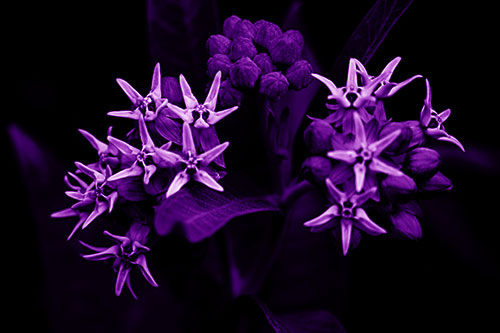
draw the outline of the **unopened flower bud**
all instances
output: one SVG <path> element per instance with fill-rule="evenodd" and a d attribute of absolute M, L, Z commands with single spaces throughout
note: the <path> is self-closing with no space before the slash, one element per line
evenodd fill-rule
<path fill-rule="evenodd" d="M 217 54 L 208 59 L 207 64 L 207 73 L 209 77 L 213 78 L 219 70 L 220 71 L 221 71 L 222 78 L 224 78 L 228 77 L 229 73 L 229 69 L 232 64 L 231 60 L 230 59 L 227 55 L 221 54 Z"/>
<path fill-rule="evenodd" d="M 296 42 L 299 47 L 300 48 L 299 53 L 303 51 L 302 50 L 304 46 L 304 39 L 302 33 L 301 33 L 297 30 L 289 30 L 284 33 L 284 34 Z"/>
<path fill-rule="evenodd" d="M 317 184 L 324 184 L 325 179 L 328 177 L 332 169 L 331 160 L 325 157 L 321 156 L 311 156 L 306 159 L 302 165 L 302 171 L 305 178 Z"/>
<path fill-rule="evenodd" d="M 229 54 L 231 60 L 235 61 L 243 57 L 247 57 L 252 58 L 258 53 L 251 39 L 244 37 L 238 37 L 232 42 Z"/>
<path fill-rule="evenodd" d="M 273 62 L 281 64 L 290 65 L 296 61 L 300 54 L 300 47 L 294 39 L 287 35 L 283 34 L 282 35 L 273 40 L 269 48 L 269 52 L 273 61 Z"/>
<path fill-rule="evenodd" d="M 229 16 L 231 17 L 226 18 L 223 24 L 223 33 L 226 37 L 231 38 L 233 38 L 233 33 L 234 27 L 237 22 L 242 21 L 240 20 L 242 19 L 235 15 Z"/>
<path fill-rule="evenodd" d="M 180 85 L 178 79 L 170 76 L 162 77 L 161 84 L 162 97 L 167 98 L 170 103 L 174 104 L 178 104 L 182 102 L 183 100 L 182 93 L 180 87 Z"/>
<path fill-rule="evenodd" d="M 241 101 L 243 97 L 243 93 L 237 89 L 232 86 L 230 79 L 227 79 L 223 81 L 222 80 L 219 91 L 218 100 L 222 107 L 231 107 L 236 105 L 240 105 Z"/>
<path fill-rule="evenodd" d="M 243 57 L 231 65 L 229 73 L 232 85 L 235 87 L 245 87 L 252 88 L 255 84 L 261 73 L 260 68 L 248 57 Z"/>
<path fill-rule="evenodd" d="M 409 146 L 412 139 L 412 131 L 410 127 L 406 123 L 402 122 L 390 122 L 380 130 L 380 137 L 384 137 L 397 130 L 400 130 L 400 134 L 384 151 L 385 153 L 392 154 L 400 154 L 403 152 L 407 151 Z"/>
<path fill-rule="evenodd" d="M 228 54 L 230 50 L 231 43 L 230 39 L 223 35 L 218 34 L 216 35 L 211 35 L 208 39 L 206 43 L 206 48 L 210 57 L 214 56 L 216 54 Z"/>
<path fill-rule="evenodd" d="M 411 129 L 412 133 L 412 137 L 410 142 L 409 145 L 410 148 L 415 147 L 421 146 L 425 141 L 425 136 L 419 121 L 413 120 L 409 120 L 411 121 L 405 121 L 406 125 Z"/>
<path fill-rule="evenodd" d="M 422 237 L 422 230 L 419 222 L 416 216 L 404 210 L 401 210 L 391 215 L 391 219 L 393 224 L 396 231 L 400 233 L 404 236 L 410 239 L 417 239 Z"/>
<path fill-rule="evenodd" d="M 407 171 L 411 174 L 419 176 L 429 176 L 435 173 L 438 169 L 440 165 L 440 156 L 438 152 L 429 148 L 421 147 L 413 150 L 408 153 L 406 157 L 404 166 Z"/>
<path fill-rule="evenodd" d="M 245 19 L 238 21 L 233 26 L 232 38 L 235 39 L 239 37 L 249 38 L 249 39 L 253 40 L 255 33 L 255 29 L 254 25 L 248 20 Z"/>
<path fill-rule="evenodd" d="M 406 175 L 398 176 L 391 175 L 387 175 L 387 177 L 381 181 L 381 185 L 387 195 L 392 198 L 402 195 L 406 195 L 411 194 L 415 192 L 417 188 L 415 181 L 410 177 Z"/>
<path fill-rule="evenodd" d="M 302 89 L 309 85 L 312 81 L 312 75 L 311 77 L 312 69 L 312 65 L 308 61 L 304 60 L 298 60 L 289 67 L 286 71 L 286 76 L 289 82 L 291 87 L 298 90 Z"/>
<path fill-rule="evenodd" d="M 261 76 L 259 93 L 263 94 L 272 99 L 278 98 L 284 95 L 288 90 L 289 83 L 284 75 L 279 72 L 271 72 Z"/>
<path fill-rule="evenodd" d="M 260 20 L 254 23 L 255 30 L 254 41 L 257 45 L 262 46 L 268 49 L 273 41 L 278 37 L 281 36 L 282 32 L 279 26 L 271 22 L 264 20 Z"/>
<path fill-rule="evenodd" d="M 435 174 L 430 178 L 425 181 L 420 185 L 420 191 L 436 192 L 440 192 L 450 190 L 452 189 L 453 185 L 450 179 L 449 179 L 440 172 L 438 172 Z"/>
<path fill-rule="evenodd" d="M 253 59 L 254 63 L 261 69 L 261 74 L 266 74 L 275 70 L 276 69 L 271 60 L 270 56 L 266 53 L 258 53 Z"/>
<path fill-rule="evenodd" d="M 311 122 L 304 132 L 304 141 L 310 153 L 315 154 L 323 154 L 327 152 L 332 150 L 332 137 L 334 133 L 333 127 L 327 122 L 323 120 L 318 119 Z"/>

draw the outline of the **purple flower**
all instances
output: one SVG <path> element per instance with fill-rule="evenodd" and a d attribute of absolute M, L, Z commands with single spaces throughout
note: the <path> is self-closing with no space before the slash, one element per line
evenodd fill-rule
<path fill-rule="evenodd" d="M 301 52 L 301 49 L 299 45 L 291 35 L 282 34 L 271 42 L 269 48 L 269 52 L 273 62 L 280 64 L 289 65 L 293 64 L 299 57 Z"/>
<path fill-rule="evenodd" d="M 282 34 L 282 32 L 279 26 L 271 22 L 264 20 L 260 20 L 256 22 L 255 21 L 254 26 L 256 30 L 255 32 L 254 39 L 255 43 L 259 45 L 269 49 L 273 41 Z"/>
<path fill-rule="evenodd" d="M 378 188 L 374 187 L 360 194 L 352 192 L 347 194 L 339 190 L 328 177 L 326 180 L 326 186 L 333 204 L 323 213 L 317 217 L 304 223 L 305 226 L 312 227 L 312 231 L 322 231 L 340 224 L 343 254 L 347 254 L 351 240 L 352 229 L 353 227 L 372 235 L 379 235 L 387 232 L 371 220 L 365 211 L 361 206 L 372 197 Z"/>
<path fill-rule="evenodd" d="M 148 184 L 152 175 L 154 174 L 158 167 L 170 166 L 169 162 L 164 160 L 159 152 L 166 150 L 170 147 L 170 142 L 164 145 L 160 148 L 156 147 L 152 139 L 149 134 L 143 116 L 139 117 L 139 134 L 142 145 L 141 149 L 134 147 L 126 142 L 108 135 L 108 140 L 113 143 L 122 154 L 122 159 L 132 163 L 129 167 L 118 172 L 110 177 L 108 181 L 113 181 L 129 177 L 138 176 L 143 175 L 143 183 Z"/>
<path fill-rule="evenodd" d="M 230 79 L 233 86 L 238 87 L 242 87 L 253 88 L 261 74 L 261 69 L 248 57 L 243 57 L 230 66 Z"/>
<path fill-rule="evenodd" d="M 289 83 L 285 76 L 280 72 L 272 72 L 262 75 L 261 78 L 259 92 L 272 99 L 277 99 L 283 96 L 288 90 Z"/>
<path fill-rule="evenodd" d="M 63 218 L 67 217 L 78 216 L 79 220 L 68 237 L 68 241 L 80 227 L 84 229 L 99 216 L 106 211 L 111 212 L 118 197 L 118 193 L 109 182 L 111 171 L 109 166 L 102 172 L 98 171 L 78 162 L 75 162 L 76 167 L 83 173 L 92 178 L 92 182 L 88 184 L 76 175 L 68 171 L 69 176 L 77 182 L 77 185 L 72 184 L 66 175 L 65 181 L 72 191 L 67 191 L 66 195 L 78 201 L 69 208 L 50 214 L 52 218 Z"/>
<path fill-rule="evenodd" d="M 240 20 L 235 22 L 234 26 L 233 27 L 232 36 L 233 40 L 235 40 L 240 37 L 249 38 L 247 39 L 253 40 L 255 33 L 255 29 L 254 25 L 248 20 L 246 19 L 242 19 Z"/>
<path fill-rule="evenodd" d="M 229 53 L 231 42 L 231 40 L 225 36 L 221 35 L 211 35 L 208 39 L 206 43 L 206 47 L 209 55 L 211 57 L 217 54 L 223 54 L 227 55 Z"/>
<path fill-rule="evenodd" d="M 112 111 L 108 112 L 108 115 L 112 116 L 128 118 L 138 120 L 141 115 L 143 116 L 146 121 L 154 120 L 162 109 L 167 105 L 167 99 L 162 98 L 160 64 L 157 63 L 154 70 L 151 87 L 151 91 L 144 97 L 140 94 L 128 83 L 124 80 L 117 78 L 116 80 L 131 101 L 134 109 L 133 110 L 119 111 Z"/>
<path fill-rule="evenodd" d="M 178 191 L 191 179 L 217 191 L 223 191 L 223 187 L 208 173 L 208 165 L 228 147 L 229 142 L 222 143 L 207 151 L 201 154 L 197 154 L 192 134 L 191 129 L 188 123 L 184 123 L 183 128 L 182 137 L 183 141 L 182 146 L 182 153 L 179 154 L 168 151 L 161 151 L 159 153 L 164 159 L 176 164 L 182 166 L 182 171 L 178 172 L 170 184 L 166 193 L 166 197 L 169 197 Z"/>
<path fill-rule="evenodd" d="M 90 133 L 82 129 L 79 129 L 79 132 L 89 141 L 92 146 L 97 152 L 99 157 L 99 161 L 94 165 L 90 165 L 92 168 L 96 169 L 100 168 L 104 171 L 106 165 L 110 165 L 112 168 L 117 166 L 119 162 L 118 155 L 119 154 L 118 150 L 115 146 L 111 144 L 107 144 L 99 140 L 94 136 Z M 111 126 L 108 131 L 109 136 L 111 132 Z"/>
<path fill-rule="evenodd" d="M 465 151 L 463 145 L 454 137 L 448 134 L 445 130 L 443 124 L 448 118 L 451 114 L 451 110 L 447 109 L 440 113 L 438 113 L 432 109 L 432 105 L 431 103 L 432 97 L 430 85 L 429 81 L 426 78 L 426 97 L 423 108 L 420 115 L 420 123 L 423 129 L 425 134 L 429 136 L 438 140 L 450 142 L 454 144 L 460 148 L 464 153 Z"/>
<path fill-rule="evenodd" d="M 375 97 L 380 98 L 384 98 L 393 96 L 396 92 L 414 80 L 423 76 L 419 75 L 416 75 L 402 82 L 398 83 L 394 83 L 389 81 L 396 67 L 399 63 L 402 57 L 395 57 L 392 61 L 388 63 L 384 69 L 378 77 L 370 76 L 365 68 L 362 63 L 357 60 L 355 60 L 364 85 L 371 85 L 372 81 L 380 77 L 384 77 L 379 86 L 374 93 Z"/>
<path fill-rule="evenodd" d="M 310 84 L 312 80 L 312 65 L 306 60 L 298 60 L 286 70 L 286 76 L 291 86 L 295 89 L 299 90 L 304 88 Z"/>
<path fill-rule="evenodd" d="M 266 53 L 259 53 L 253 58 L 253 62 L 261 69 L 261 74 L 266 74 L 270 72 L 275 71 L 276 69 L 271 60 L 270 56 Z"/>
<path fill-rule="evenodd" d="M 231 38 L 233 38 L 233 32 L 236 24 L 241 21 L 241 20 L 242 19 L 235 15 L 229 16 L 231 17 L 226 18 L 223 24 L 223 33 L 226 37 Z"/>
<path fill-rule="evenodd" d="M 363 188 L 368 169 L 374 172 L 396 176 L 400 176 L 404 175 L 401 171 L 383 161 L 379 156 L 399 135 L 401 131 L 397 130 L 376 141 L 370 137 L 368 141 L 363 123 L 359 115 L 354 112 L 354 130 L 355 137 L 350 150 L 348 144 L 342 149 L 334 150 L 327 153 L 328 157 L 348 163 L 353 165 L 355 180 L 355 185 L 356 191 L 360 192 Z"/>
<path fill-rule="evenodd" d="M 180 78 L 180 84 L 186 108 L 185 110 L 175 105 L 168 103 L 169 110 L 171 110 L 186 123 L 191 124 L 197 128 L 207 128 L 211 125 L 213 125 L 237 109 L 238 109 L 238 105 L 228 109 L 216 112 L 215 111 L 220 84 L 221 76 L 220 70 L 215 76 L 207 96 L 204 103 L 200 104 L 192 92 L 190 87 L 185 78 L 181 73 Z"/>
<path fill-rule="evenodd" d="M 90 261 L 98 261 L 110 259 L 114 259 L 113 266 L 114 271 L 118 273 L 115 286 L 115 293 L 118 297 L 121 293 L 125 282 L 133 297 L 138 299 L 131 286 L 130 279 L 130 272 L 133 267 L 138 267 L 147 282 L 154 287 L 158 287 L 147 265 L 146 258 L 144 253 L 151 251 L 148 247 L 144 245 L 149 231 L 149 227 L 139 223 L 133 223 L 125 236 L 114 235 L 107 231 L 103 233 L 112 240 L 117 243 L 109 248 L 92 246 L 80 241 L 82 245 L 91 250 L 95 251 L 95 253 L 82 255 L 83 258 Z"/>

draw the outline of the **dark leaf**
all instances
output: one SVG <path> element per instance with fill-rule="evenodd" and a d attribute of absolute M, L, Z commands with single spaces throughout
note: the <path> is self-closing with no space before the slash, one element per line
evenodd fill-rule
<path fill-rule="evenodd" d="M 346 331 L 340 322 L 338 318 L 328 311 L 319 309 L 299 312 L 273 312 L 265 303 L 258 299 L 255 300 L 263 312 L 270 325 L 276 332 L 283 333 L 289 332 L 312 333 L 322 332 L 327 333 L 345 333 Z"/>
<path fill-rule="evenodd" d="M 255 196 L 249 197 L 237 195 L 232 192 L 226 187 L 225 192 L 217 192 L 197 183 L 191 183 L 174 195 L 164 201 L 156 208 L 155 221 L 155 226 L 158 234 L 165 235 L 169 233 L 176 224 L 180 225 L 187 239 L 191 242 L 197 242 L 211 236 L 233 218 L 244 215 L 258 212 L 271 211 L 279 211 L 277 203 L 267 197 L 259 196 Z"/>

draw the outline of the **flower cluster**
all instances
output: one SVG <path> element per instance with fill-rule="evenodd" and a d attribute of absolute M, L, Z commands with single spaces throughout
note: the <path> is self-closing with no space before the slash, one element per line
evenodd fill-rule
<path fill-rule="evenodd" d="M 254 88 L 269 99 L 277 99 L 285 94 L 290 89 L 301 90 L 312 82 L 312 65 L 301 57 L 304 46 L 304 40 L 302 34 L 296 30 L 290 30 L 283 32 L 279 26 L 266 20 L 259 20 L 253 23 L 248 20 L 233 15 L 225 20 L 223 26 L 223 34 L 211 35 L 205 44 L 210 58 L 207 63 L 207 74 L 213 78 L 220 70 L 223 80 L 221 87 L 221 105 L 226 106 L 240 104 L 245 89 Z"/>
<path fill-rule="evenodd" d="M 225 175 L 225 166 L 222 154 L 230 142 L 220 143 L 213 125 L 237 109 L 237 106 L 221 111 L 215 111 L 220 84 L 221 72 L 216 73 L 209 92 L 203 104 L 198 103 L 182 73 L 178 82 L 185 105 L 185 109 L 172 104 L 166 96 L 172 95 L 172 88 L 177 85 L 169 78 L 161 80 L 160 65 L 156 64 L 150 92 L 144 97 L 125 81 L 121 79 L 116 80 L 132 103 L 131 109 L 108 112 L 110 116 L 133 119 L 135 125 L 124 140 L 114 137 L 109 128 L 106 143 L 84 130 L 79 130 L 97 152 L 98 158 L 96 162 L 87 164 L 75 162 L 76 170 L 65 176 L 65 182 L 69 188 L 65 195 L 77 201 L 69 207 L 51 215 L 55 218 L 78 217 L 78 221 L 69 235 L 68 240 L 72 238 L 78 230 L 85 229 L 105 213 L 112 213 L 118 206 L 126 209 L 140 202 L 149 200 L 149 207 L 169 198 L 190 182 L 197 182 L 216 191 L 223 191 L 223 187 L 217 182 Z M 88 260 L 97 260 L 114 259 L 113 267 L 118 274 L 115 291 L 119 296 L 125 282 L 134 297 L 136 297 L 130 285 L 129 274 L 132 267 L 137 266 L 150 285 L 157 286 L 147 266 L 144 253 L 150 250 L 146 245 L 152 217 L 144 214 L 144 218 L 118 222 L 122 225 L 126 223 L 127 230 L 125 236 L 117 236 L 106 231 L 103 233 L 119 244 L 108 248 L 97 248 L 82 242 L 80 243 L 97 253 L 82 256 Z M 168 84 L 165 94 L 161 86 L 166 80 Z"/>
<path fill-rule="evenodd" d="M 451 113 L 449 109 L 439 113 L 432 108 L 430 83 L 426 79 L 427 95 L 420 116 L 420 121 L 395 122 L 387 118 L 383 99 L 393 96 L 401 87 L 422 76 L 416 75 L 400 83 L 390 82 L 393 72 L 400 60 L 399 56 L 391 61 L 378 76 L 370 75 L 362 63 L 355 59 L 350 59 L 346 85 L 339 88 L 329 79 L 318 74 L 311 75 L 326 85 L 330 92 L 326 108 L 332 112 L 322 119 L 311 118 L 311 122 L 303 135 L 310 155 L 303 164 L 303 171 L 311 181 L 325 189 L 330 204 L 324 213 L 304 223 L 312 231 L 321 231 L 331 229 L 335 232 L 340 231 L 343 254 L 347 254 L 352 239 L 360 240 L 360 230 L 372 236 L 386 233 L 388 228 L 395 232 L 410 238 L 421 237 L 421 229 L 418 219 L 421 213 L 416 199 L 424 193 L 448 190 L 452 187 L 451 181 L 440 172 L 440 156 L 438 152 L 424 145 L 434 139 L 453 143 L 463 150 L 462 144 L 444 130 L 443 123 Z M 377 216 L 377 222 L 368 217 Z"/>

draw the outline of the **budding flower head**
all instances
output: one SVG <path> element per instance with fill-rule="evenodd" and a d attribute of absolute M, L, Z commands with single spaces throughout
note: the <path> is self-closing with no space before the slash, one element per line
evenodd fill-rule
<path fill-rule="evenodd" d="M 231 45 L 229 56 L 231 60 L 235 61 L 243 57 L 247 57 L 252 58 L 258 53 L 251 39 L 246 37 L 237 37 Z"/>
<path fill-rule="evenodd" d="M 406 157 L 405 164 L 405 169 L 411 174 L 418 176 L 425 176 L 434 174 L 438 169 L 440 165 L 440 156 L 438 152 L 429 148 L 421 147 L 410 151 Z"/>
<path fill-rule="evenodd" d="M 237 22 L 242 21 L 240 20 L 242 19 L 235 15 L 229 16 L 231 17 L 226 18 L 223 24 L 223 33 L 226 37 L 231 38 L 233 38 L 233 33 L 234 27 Z"/>
<path fill-rule="evenodd" d="M 300 49 L 299 52 L 301 52 L 304 46 L 304 39 L 302 33 L 300 33 L 300 31 L 291 29 L 285 32 L 284 35 L 288 37 L 294 41 L 298 45 Z"/>
<path fill-rule="evenodd" d="M 228 54 L 230 50 L 231 43 L 230 39 L 223 35 L 218 34 L 216 35 L 211 35 L 208 39 L 206 43 L 206 48 L 210 57 L 214 56 L 216 54 Z"/>
<path fill-rule="evenodd" d="M 240 105 L 243 97 L 243 93 L 239 90 L 233 87 L 231 83 L 230 79 L 225 79 L 227 80 L 222 81 L 220 86 L 219 95 L 219 102 L 222 107 L 228 107 L 236 105 Z"/>
<path fill-rule="evenodd" d="M 292 36 L 284 34 L 275 39 L 271 44 L 269 50 L 273 62 L 281 64 L 290 65 L 296 61 L 300 55 L 301 49 L 299 45 Z"/>
<path fill-rule="evenodd" d="M 272 99 L 278 98 L 284 95 L 288 90 L 289 83 L 285 76 L 279 72 L 271 72 L 261 76 L 260 86 L 259 93 L 263 94 Z"/>
<path fill-rule="evenodd" d="M 247 38 L 251 40 L 254 38 L 255 32 L 255 27 L 249 20 L 243 19 L 242 20 L 236 21 L 233 27 L 232 36 L 233 40 L 234 39 L 241 37 Z"/>
<path fill-rule="evenodd" d="M 245 87 L 252 88 L 255 84 L 261 73 L 260 68 L 248 57 L 243 57 L 236 62 L 231 65 L 229 73 L 231 82 L 234 87 Z"/>
<path fill-rule="evenodd" d="M 304 88 L 310 84 L 312 80 L 312 65 L 308 61 L 304 60 L 298 60 L 289 67 L 286 71 L 286 76 L 292 88 L 299 90 Z"/>

